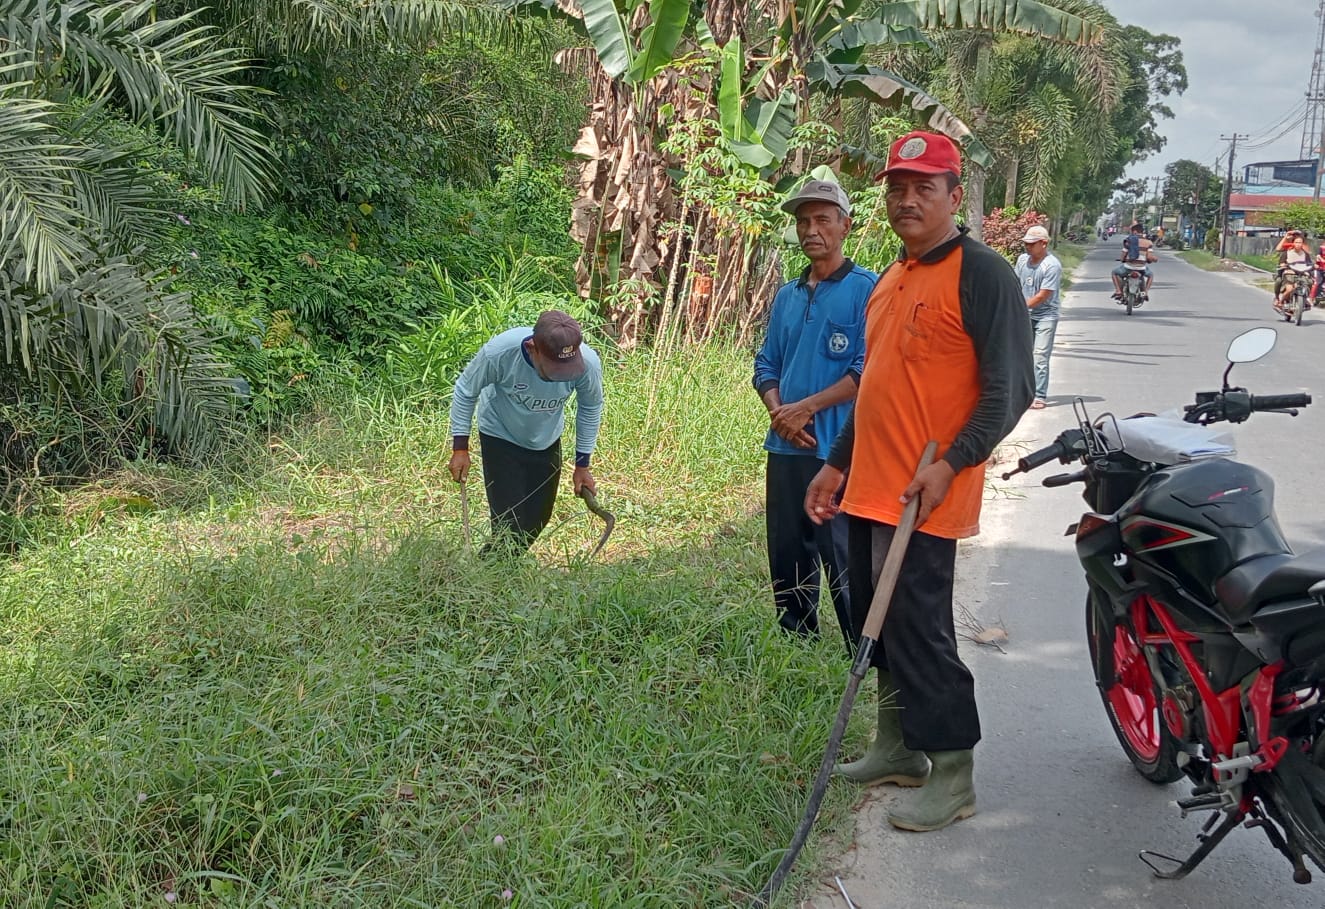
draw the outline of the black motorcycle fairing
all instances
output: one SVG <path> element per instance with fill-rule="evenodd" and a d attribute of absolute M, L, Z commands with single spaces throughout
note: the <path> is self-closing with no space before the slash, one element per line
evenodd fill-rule
<path fill-rule="evenodd" d="M 1215 582 L 1239 564 L 1264 556 L 1291 555 L 1291 549 L 1280 528 L 1273 510 L 1273 482 L 1267 474 L 1253 467 L 1225 458 L 1212 458 L 1157 470 L 1118 513 L 1124 540 L 1136 561 L 1153 566 L 1161 575 L 1171 577 L 1183 589 L 1223 615 L 1224 606 L 1215 592 Z"/>

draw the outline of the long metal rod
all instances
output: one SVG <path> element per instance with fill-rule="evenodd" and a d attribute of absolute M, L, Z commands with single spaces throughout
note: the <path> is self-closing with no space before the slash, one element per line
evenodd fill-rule
<path fill-rule="evenodd" d="M 465 549 L 468 550 L 472 548 L 472 540 L 469 505 L 468 488 L 466 482 L 460 484 L 460 498 L 462 525 L 463 543 Z"/>
<path fill-rule="evenodd" d="M 860 643 L 807 805 L 793 837 L 779 864 L 753 903 L 754 907 L 767 907 L 784 882 L 809 836 L 823 800 L 851 713 L 860 683 L 869 668 L 882 625 L 890 604 L 910 537 L 914 529 L 920 502 L 920 496 L 915 496 L 907 504 L 889 547 L 871 602 Z M 926 446 L 916 470 L 917 475 L 935 460 L 938 443 L 930 440 Z"/>

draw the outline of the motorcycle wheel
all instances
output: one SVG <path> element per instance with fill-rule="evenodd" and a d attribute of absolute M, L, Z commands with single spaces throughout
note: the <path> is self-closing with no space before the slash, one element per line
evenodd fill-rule
<path fill-rule="evenodd" d="M 1133 298 L 1129 295 L 1125 297 L 1125 305 L 1126 315 L 1130 316 L 1133 311 Z"/>
<path fill-rule="evenodd" d="M 1301 326 L 1302 322 L 1303 314 L 1305 310 L 1305 304 L 1302 299 L 1298 299 L 1295 306 L 1295 321 L 1297 326 Z"/>
<path fill-rule="evenodd" d="M 1128 627 L 1116 621 L 1108 610 L 1097 608 L 1092 597 L 1088 596 L 1086 607 L 1087 642 L 1092 668 L 1109 721 L 1124 752 L 1140 775 L 1156 784 L 1167 784 L 1182 778 L 1183 774 L 1177 763 L 1178 743 L 1161 717 L 1159 689 L 1150 672 L 1144 653 Z M 1101 681 L 1101 646 L 1109 646 L 1116 681 L 1108 689 Z"/>
<path fill-rule="evenodd" d="M 1320 750 L 1322 744 L 1317 740 L 1315 757 L 1291 750 L 1278 766 L 1261 780 L 1261 800 L 1272 818 L 1296 837 L 1297 843 L 1318 867 L 1325 871 L 1325 806 L 1314 793 L 1323 772 Z M 1315 781 L 1306 781 L 1304 774 L 1315 775 Z"/>

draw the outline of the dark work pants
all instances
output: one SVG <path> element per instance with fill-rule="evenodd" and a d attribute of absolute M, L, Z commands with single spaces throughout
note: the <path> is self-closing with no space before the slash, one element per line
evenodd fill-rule
<path fill-rule="evenodd" d="M 766 479 L 766 524 L 770 573 L 779 623 L 790 632 L 817 633 L 821 578 L 827 586 L 848 651 L 854 652 L 850 631 L 850 595 L 847 582 L 847 527 L 845 514 L 822 525 L 815 525 L 804 512 L 804 499 L 808 486 L 824 462 L 813 455 L 790 455 L 768 453 Z"/>
<path fill-rule="evenodd" d="M 957 542 L 916 531 L 912 535 L 871 664 L 890 673 L 896 693 L 904 742 L 912 750 L 947 751 L 972 749 L 981 737 L 972 675 L 959 656 L 954 624 L 952 599 Z M 878 578 L 896 528 L 850 515 L 849 572 L 852 601 L 853 640 L 859 642 Z"/>
<path fill-rule="evenodd" d="M 492 536 L 481 552 L 487 554 L 499 547 L 523 551 L 529 548 L 550 520 L 557 493 L 561 468 L 560 441 L 543 450 L 530 450 L 495 436 L 480 433 L 482 465 L 492 527 Z"/>

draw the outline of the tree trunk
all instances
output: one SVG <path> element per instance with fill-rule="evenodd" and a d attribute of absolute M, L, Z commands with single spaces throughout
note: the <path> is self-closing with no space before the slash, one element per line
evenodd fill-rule
<path fill-rule="evenodd" d="M 1006 185 L 1004 201 L 1004 208 L 1016 206 L 1017 196 L 1017 188 L 1020 159 L 1019 155 L 1013 154 L 1010 158 L 1007 167 Z"/>
<path fill-rule="evenodd" d="M 981 135 L 988 121 L 988 110 L 985 103 L 991 76 L 992 36 L 985 34 L 980 37 L 975 57 L 975 74 L 967 106 L 971 114 L 970 125 L 976 136 Z M 985 168 L 968 160 L 965 192 L 967 225 L 973 238 L 983 242 L 983 230 L 985 190 L 988 173 Z"/>
<path fill-rule="evenodd" d="M 987 176 L 986 169 L 968 161 L 965 192 L 966 212 L 966 225 L 969 229 L 971 237 L 983 242 L 984 199 Z"/>

